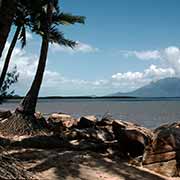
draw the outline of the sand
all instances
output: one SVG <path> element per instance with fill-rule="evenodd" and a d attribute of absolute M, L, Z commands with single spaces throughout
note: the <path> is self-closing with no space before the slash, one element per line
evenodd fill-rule
<path fill-rule="evenodd" d="M 20 161 L 26 170 L 33 172 L 34 176 L 34 179 L 47 180 L 165 180 L 180 179 L 180 178 L 171 178 L 165 177 L 150 171 L 143 168 L 134 167 L 130 165 L 125 161 L 117 157 L 112 159 L 113 158 L 106 154 L 95 153 L 97 152 L 70 151 L 54 149 L 55 150 L 29 149 L 17 149 L 7 151 L 14 157 L 20 160 Z"/>

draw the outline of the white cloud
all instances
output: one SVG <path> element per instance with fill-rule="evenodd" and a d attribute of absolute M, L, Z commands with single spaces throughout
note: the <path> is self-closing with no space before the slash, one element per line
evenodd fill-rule
<path fill-rule="evenodd" d="M 127 57 L 134 56 L 139 59 L 144 60 L 160 59 L 161 57 L 160 52 L 157 50 L 149 50 L 147 51 L 121 51 L 121 54 L 122 52 L 124 56 Z"/>
<path fill-rule="evenodd" d="M 142 72 L 134 72 L 118 73 L 114 74 L 110 80 L 109 81 L 109 85 L 118 87 L 122 89 L 122 91 L 130 91 L 136 89 L 149 83 L 152 81 L 154 81 L 165 78 L 175 76 L 175 71 L 171 68 L 159 68 L 155 65 L 151 65 L 150 67 L 146 69 Z"/>
<path fill-rule="evenodd" d="M 29 54 L 28 55 L 26 51 L 19 48 L 15 48 L 13 52 L 10 64 L 8 71 L 10 71 L 16 64 L 17 68 L 17 69 L 20 75 L 19 78 L 19 80 L 16 86 L 17 86 L 18 89 L 23 89 L 23 91 L 26 91 L 30 84 L 34 75 L 36 71 L 38 57 L 35 55 Z M 2 56 L 2 60 L 0 62 L 0 66 L 2 69 L 3 63 L 4 65 L 4 60 L 7 53 L 8 49 L 10 45 L 7 41 L 5 48 L 5 49 Z"/>
<path fill-rule="evenodd" d="M 159 66 L 159 68 L 155 65 L 151 65 L 148 70 L 147 68 L 144 72 L 144 77 L 146 77 L 150 78 L 154 80 L 155 79 L 160 79 L 168 77 L 172 77 L 176 75 L 175 70 L 172 68 L 160 68 Z"/>
<path fill-rule="evenodd" d="M 180 49 L 178 47 L 174 46 L 171 46 L 164 49 L 158 50 L 136 51 L 121 51 L 122 55 L 128 58 L 128 57 L 133 56 L 137 58 L 137 59 L 144 60 L 160 60 L 163 65 L 164 66 L 169 67 L 175 70 L 176 74 L 180 74 Z"/>
<path fill-rule="evenodd" d="M 27 31 L 26 32 L 26 36 L 27 40 L 33 40 L 33 37 L 32 33 L 31 33 Z"/>
<path fill-rule="evenodd" d="M 51 47 L 52 52 L 57 52 L 61 51 L 59 52 L 64 52 L 73 54 L 74 53 L 80 53 L 78 52 L 83 53 L 93 53 L 99 51 L 99 49 L 92 46 L 88 44 L 87 44 L 77 41 L 77 45 L 72 49 L 73 48 L 61 46 L 57 44 L 52 44 Z"/>
<path fill-rule="evenodd" d="M 92 80 L 78 79 L 74 79 L 68 78 L 62 75 L 58 72 L 52 70 L 47 67 L 45 72 L 41 91 L 42 93 L 41 95 L 70 95 L 74 94 L 79 95 L 85 95 L 81 93 L 83 92 L 89 94 L 103 94 L 109 94 L 110 91 L 120 91 L 124 92 L 133 90 L 149 83 L 163 78 L 176 76 L 180 77 L 180 49 L 176 47 L 168 47 L 168 48 L 161 50 L 157 53 L 161 63 L 157 65 L 152 64 L 147 68 L 140 72 L 135 72 L 129 71 L 124 73 L 120 72 L 114 74 L 107 79 L 99 79 Z M 26 93 L 30 86 L 36 71 L 38 62 L 38 56 L 26 53 L 28 52 L 19 48 L 15 48 L 13 55 L 11 60 L 10 69 L 16 64 L 20 75 L 19 80 L 16 86 L 16 93 L 23 95 Z M 157 55 L 149 55 L 152 53 L 144 53 L 148 56 L 143 56 L 153 59 Z M 7 43 L 3 57 L 4 58 L 9 46 L 9 43 Z M 85 47 L 81 49 L 79 46 L 79 51 L 84 51 Z M 2 67 L 4 61 L 0 61 L 0 66 Z M 143 58 L 141 56 L 139 59 Z"/>
<path fill-rule="evenodd" d="M 150 79 L 154 80 L 155 79 L 159 79 L 169 77 L 171 77 L 175 75 L 175 71 L 171 68 L 159 68 L 155 65 L 151 65 L 150 67 L 146 69 L 142 72 L 133 72 L 119 73 L 112 75 L 112 79 L 115 80 L 125 80 L 129 81 L 144 80 L 146 77 L 146 79 Z"/>
<path fill-rule="evenodd" d="M 137 72 L 127 72 L 125 73 L 119 73 L 112 75 L 112 79 L 115 80 L 119 80 L 117 81 L 123 80 L 127 80 L 131 81 L 139 79 L 142 79 L 143 77 L 143 73 Z"/>
<path fill-rule="evenodd" d="M 37 69 L 38 61 L 38 56 L 30 54 L 29 55 L 26 51 L 19 48 L 15 48 L 13 52 L 10 64 L 9 71 L 16 65 L 19 73 L 20 74 L 18 82 L 15 86 L 16 92 L 18 94 L 24 95 L 30 87 L 31 84 Z M 73 87 L 73 88 L 77 89 L 78 88 L 80 89 L 86 86 L 89 88 L 90 87 L 94 84 L 95 86 L 94 82 L 78 79 L 70 79 L 63 76 L 58 72 L 54 71 L 51 70 L 47 67 L 45 71 L 41 90 L 42 88 L 43 95 L 56 95 L 60 93 L 62 88 L 64 92 Z M 0 67 L 1 69 L 4 63 L 5 56 L 7 52 L 10 45 L 7 41 L 5 48 L 2 58 L 0 62 Z M 63 89 L 63 88 L 67 88 L 68 89 Z"/>
<path fill-rule="evenodd" d="M 161 51 L 161 55 L 164 65 L 168 66 L 174 69 L 177 75 L 180 75 L 180 49 L 178 47 L 172 46 L 171 47 L 165 48 L 165 49 Z"/>

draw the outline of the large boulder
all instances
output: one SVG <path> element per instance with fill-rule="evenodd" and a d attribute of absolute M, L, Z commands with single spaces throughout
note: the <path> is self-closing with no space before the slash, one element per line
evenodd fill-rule
<path fill-rule="evenodd" d="M 154 171 L 167 176 L 179 176 L 180 174 L 179 167 L 180 169 L 180 132 L 179 123 L 172 123 L 174 124 L 160 126 L 159 128 L 155 129 L 153 138 L 152 143 L 149 144 L 145 150 L 145 152 L 143 158 L 143 166 Z"/>
<path fill-rule="evenodd" d="M 75 134 L 77 135 L 77 139 L 88 139 L 93 141 L 102 142 L 106 143 L 108 141 L 112 141 L 114 140 L 114 136 L 112 130 L 112 126 L 99 126 L 97 125 L 98 119 L 97 120 L 96 116 L 83 116 L 78 120 L 76 125 L 74 125 L 70 134 L 71 134 L 73 138 Z"/>
<path fill-rule="evenodd" d="M 152 134 L 151 130 L 145 128 L 129 122 L 127 122 L 120 120 L 114 120 L 112 124 L 112 128 L 116 139 L 118 140 L 120 149 L 119 150 L 126 155 L 130 156 L 134 158 L 135 157 L 142 156 L 144 152 L 145 147 L 151 142 Z"/>
<path fill-rule="evenodd" d="M 75 119 L 71 116 L 67 114 L 59 113 L 55 113 L 53 114 L 49 117 L 47 121 L 52 130 L 56 133 L 60 133 L 68 128 L 70 128 L 76 123 L 76 119 Z"/>
<path fill-rule="evenodd" d="M 95 142 L 102 142 L 107 143 L 105 142 L 113 141 L 113 137 L 111 133 L 106 129 L 89 128 L 81 129 L 77 129 L 75 128 L 68 131 L 65 131 L 64 133 L 64 137 L 65 137 L 69 140 L 80 140 L 84 139 Z"/>
<path fill-rule="evenodd" d="M 90 116 L 84 116 L 80 118 L 75 126 L 75 128 L 80 129 L 91 128 L 95 127 L 97 120 L 96 116 L 92 115 Z"/>

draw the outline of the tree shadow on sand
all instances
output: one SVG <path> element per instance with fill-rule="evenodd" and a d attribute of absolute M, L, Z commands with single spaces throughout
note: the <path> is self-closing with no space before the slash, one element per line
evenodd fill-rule
<path fill-rule="evenodd" d="M 128 180 L 135 180 L 139 179 L 143 180 L 147 180 L 151 179 L 156 180 L 163 180 L 165 179 L 149 172 L 141 170 L 135 167 L 129 166 L 126 161 L 121 158 L 117 157 L 113 158 L 109 158 L 106 154 L 94 152 L 87 149 L 83 151 L 81 150 L 77 151 L 78 147 L 76 145 L 73 149 L 72 143 L 68 148 L 68 143 L 63 144 L 62 142 L 53 147 L 54 142 L 50 141 L 55 137 L 40 137 L 41 141 L 43 138 L 43 142 L 40 146 L 36 143 L 40 140 L 36 138 L 35 139 L 31 138 L 24 140 L 24 146 L 21 141 L 21 150 L 13 151 L 11 153 L 12 156 L 20 160 L 23 164 L 27 170 L 32 172 L 35 174 L 40 175 L 41 178 L 46 177 L 46 179 L 65 179 L 69 180 L 74 179 L 88 180 L 89 179 L 106 180 L 110 179 L 115 180 L 119 180 L 123 179 Z M 34 146 L 32 145 L 32 141 L 36 142 Z M 17 141 L 15 144 L 17 145 Z"/>

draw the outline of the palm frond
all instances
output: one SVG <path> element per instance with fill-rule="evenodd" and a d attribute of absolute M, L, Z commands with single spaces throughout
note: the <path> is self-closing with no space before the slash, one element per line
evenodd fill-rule
<path fill-rule="evenodd" d="M 50 30 L 49 37 L 49 41 L 52 43 L 57 43 L 57 44 L 73 48 L 76 46 L 76 42 L 71 40 L 69 40 L 65 38 L 63 33 L 61 32 L 56 28 L 51 28 Z"/>
<path fill-rule="evenodd" d="M 55 10 L 57 14 L 58 13 L 60 12 L 59 3 L 58 5 L 59 0 L 53 0 L 53 2 L 52 2 Z"/>
<path fill-rule="evenodd" d="M 24 25 L 23 24 L 19 38 L 21 42 L 21 48 L 25 48 L 24 47 L 26 44 L 26 29 Z"/>
<path fill-rule="evenodd" d="M 85 17 L 83 16 L 75 16 L 71 14 L 67 13 L 53 13 L 52 19 L 53 23 L 58 24 L 67 25 L 76 24 L 74 23 L 79 23 L 84 24 L 85 22 Z"/>

